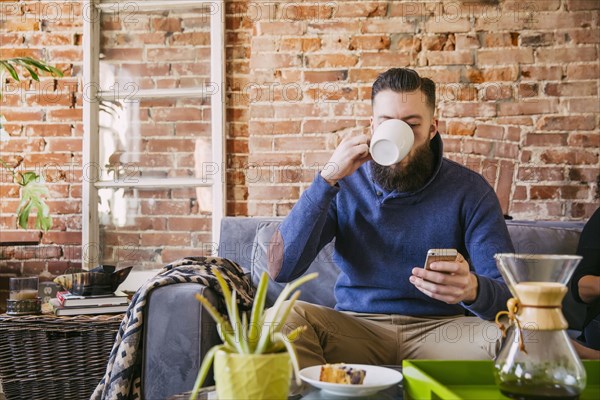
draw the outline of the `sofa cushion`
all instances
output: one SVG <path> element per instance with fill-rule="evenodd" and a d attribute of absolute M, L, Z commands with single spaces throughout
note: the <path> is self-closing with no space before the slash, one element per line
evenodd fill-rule
<path fill-rule="evenodd" d="M 324 247 L 305 273 L 318 272 L 320 277 L 305 284 L 301 288 L 301 292 L 300 299 L 312 303 L 319 304 L 331 307 L 335 306 L 335 299 L 333 291 L 336 280 L 339 273 L 339 269 L 332 259 L 334 247 L 334 241 Z M 269 244 L 276 230 L 280 223 L 279 221 L 263 221 L 258 224 L 252 252 L 251 276 L 254 286 L 258 284 L 262 272 L 267 271 L 268 251 Z M 268 306 L 272 305 L 280 292 L 284 288 L 285 284 L 275 282 L 270 279 L 267 297 L 267 302 Z"/>
<path fill-rule="evenodd" d="M 522 221 L 508 221 L 507 225 L 516 253 L 547 254 L 575 254 L 577 249 L 580 234 L 584 224 L 580 222 Z"/>

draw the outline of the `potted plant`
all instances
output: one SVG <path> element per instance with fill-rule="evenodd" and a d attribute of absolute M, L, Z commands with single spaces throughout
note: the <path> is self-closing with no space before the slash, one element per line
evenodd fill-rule
<path fill-rule="evenodd" d="M 50 215 L 49 208 L 43 198 L 48 195 L 48 190 L 41 178 L 35 171 L 22 172 L 17 170 L 18 164 L 14 165 L 10 165 L 4 160 L 0 158 L 0 163 L 2 167 L 8 171 L 10 179 L 15 183 L 20 186 L 20 196 L 21 200 L 17 209 L 17 222 L 19 227 L 27 230 L 29 214 L 35 209 L 37 212 L 37 217 L 35 223 L 35 228 L 46 231 L 50 229 L 52 225 L 52 219 Z M 0 102 L 2 99 L 2 92 L 4 84 L 4 75 L 7 71 L 13 79 L 18 82 L 20 81 L 19 70 L 24 69 L 29 72 L 31 79 L 39 82 L 39 75 L 40 71 L 49 73 L 53 76 L 63 77 L 63 73 L 58 69 L 42 61 L 34 59 L 30 57 L 17 57 L 6 59 L 0 59 Z M 1 125 L 6 121 L 0 112 L 0 142 L 8 141 L 10 137 Z"/>
<path fill-rule="evenodd" d="M 306 328 L 306 326 L 298 327 L 285 335 L 282 331 L 290 311 L 301 292 L 295 290 L 302 284 L 317 277 L 317 273 L 308 274 L 286 285 L 268 313 L 264 310 L 267 292 L 268 276 L 264 271 L 260 279 L 250 315 L 239 312 L 236 300 L 237 295 L 235 291 L 231 292 L 223 277 L 215 270 L 216 277 L 222 290 L 227 312 L 227 318 L 221 315 L 213 305 L 204 297 L 198 294 L 196 296 L 217 323 L 218 333 L 224 343 L 215 346 L 208 351 L 201 365 L 190 399 L 195 400 L 214 360 L 214 374 L 218 399 L 287 399 L 293 369 L 297 384 L 300 385 L 298 361 L 293 343 Z M 291 302 L 284 303 L 289 297 Z"/>

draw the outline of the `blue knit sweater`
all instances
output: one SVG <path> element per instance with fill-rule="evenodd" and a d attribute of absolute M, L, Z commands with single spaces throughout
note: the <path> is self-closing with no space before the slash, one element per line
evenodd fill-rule
<path fill-rule="evenodd" d="M 389 192 L 380 187 L 371 177 L 370 163 L 363 164 L 354 174 L 339 181 L 338 185 L 331 187 L 319 174 L 294 207 L 280 227 L 284 245 L 283 264 L 276 280 L 286 282 L 303 274 L 324 245 L 336 238 L 333 258 L 341 271 L 335 286 L 336 309 L 368 313 L 396 314 L 418 316 L 440 316 L 465 314 L 465 309 L 484 319 L 493 319 L 498 311 L 503 310 L 510 294 L 497 269 L 493 257 L 495 253 L 514 251 L 497 198 L 493 190 L 483 177 L 456 163 L 442 157 L 442 142 L 439 134 L 430 142 L 436 157 L 436 167 L 433 176 L 421 190 L 409 193 Z M 422 293 L 409 282 L 412 267 L 423 267 L 427 250 L 431 248 L 456 248 L 468 261 L 479 282 L 477 299 L 469 305 L 463 303 L 451 305 L 431 298 Z"/>

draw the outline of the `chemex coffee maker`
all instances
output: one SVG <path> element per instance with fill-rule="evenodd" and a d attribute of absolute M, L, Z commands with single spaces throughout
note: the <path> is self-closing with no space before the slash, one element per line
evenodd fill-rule
<path fill-rule="evenodd" d="M 502 348 L 495 360 L 495 378 L 503 395 L 516 399 L 578 399 L 586 384 L 586 372 L 566 332 L 568 325 L 561 309 L 561 303 L 567 292 L 567 283 L 581 260 L 581 256 L 517 254 L 496 254 L 495 258 L 499 269 L 514 297 L 507 302 L 508 310 L 497 314 L 496 321 L 506 338 Z M 508 332 L 503 324 L 499 321 L 504 315 L 508 316 L 509 325 Z"/>

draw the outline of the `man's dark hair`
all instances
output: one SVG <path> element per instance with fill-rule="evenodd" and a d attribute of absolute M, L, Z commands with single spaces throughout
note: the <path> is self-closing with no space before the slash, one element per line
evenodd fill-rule
<path fill-rule="evenodd" d="M 413 92 L 419 89 L 425 96 L 427 105 L 433 113 L 435 109 L 435 84 L 431 79 L 420 77 L 416 71 L 406 68 L 391 68 L 378 76 L 372 87 L 372 104 L 376 95 L 383 90 L 391 90 L 398 93 Z"/>

